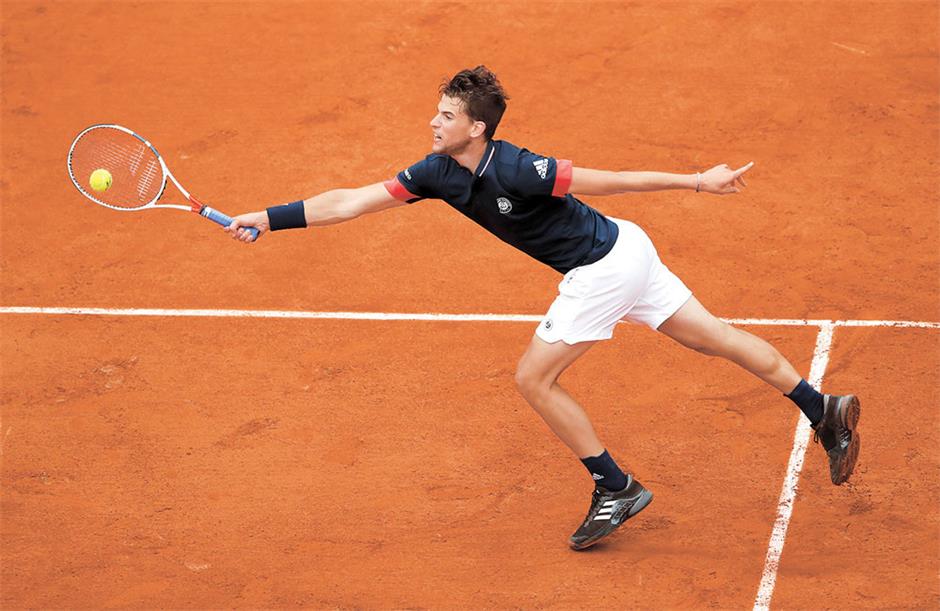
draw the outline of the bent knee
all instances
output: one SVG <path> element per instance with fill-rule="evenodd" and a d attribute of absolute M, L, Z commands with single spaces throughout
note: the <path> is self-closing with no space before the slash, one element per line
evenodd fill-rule
<path fill-rule="evenodd" d="M 517 389 L 524 395 L 535 390 L 538 386 L 538 377 L 526 367 L 520 364 L 515 374 L 514 379 Z"/>
<path fill-rule="evenodd" d="M 542 373 L 530 366 L 524 360 L 519 363 L 514 379 L 517 388 L 524 397 L 529 398 L 536 397 L 548 391 L 551 386 L 551 381 L 546 378 Z"/>

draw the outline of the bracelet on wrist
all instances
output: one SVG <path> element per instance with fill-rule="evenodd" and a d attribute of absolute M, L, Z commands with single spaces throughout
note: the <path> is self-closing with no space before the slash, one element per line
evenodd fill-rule
<path fill-rule="evenodd" d="M 273 206 L 266 209 L 268 216 L 271 230 L 276 231 L 285 229 L 302 228 L 307 227 L 305 216 L 304 202 L 301 200 L 283 205 Z"/>

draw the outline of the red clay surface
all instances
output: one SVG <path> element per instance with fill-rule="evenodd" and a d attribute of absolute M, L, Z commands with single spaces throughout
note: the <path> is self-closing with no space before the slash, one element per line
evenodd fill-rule
<path fill-rule="evenodd" d="M 513 98 L 497 136 L 586 167 L 686 171 L 756 160 L 745 194 L 723 199 L 679 192 L 590 199 L 603 212 L 635 221 L 650 233 L 665 260 L 716 314 L 733 317 L 938 320 L 938 6 L 934 3 L 463 4 L 241 3 L 47 4 L 6 1 L 2 10 L 2 305 L 542 313 L 552 300 L 558 275 L 497 241 L 440 202 L 425 202 L 332 228 L 272 235 L 250 248 L 231 242 L 211 223 L 174 211 L 115 213 L 85 202 L 67 180 L 64 154 L 79 129 L 102 120 L 123 123 L 152 139 L 184 186 L 225 212 L 237 213 L 323 191 L 382 180 L 427 153 L 437 85 L 444 76 L 482 61 L 497 71 Z M 589 410 L 611 451 L 657 493 L 652 506 L 606 545 L 584 555 L 567 551 L 565 540 L 584 513 L 590 486 L 581 467 L 520 399 L 511 385 L 515 364 L 533 330 L 530 324 L 0 316 L 2 372 L 2 599 L 3 607 L 738 607 L 753 605 L 798 413 L 785 399 L 734 367 L 697 356 L 640 327 L 623 327 L 563 378 Z M 937 330 L 837 330 L 824 387 L 862 396 L 863 456 L 850 486 L 831 487 L 819 448 L 810 447 L 773 600 L 776 608 L 927 607 L 940 605 L 938 499 Z M 816 338 L 814 328 L 757 328 L 806 374 Z"/>
<path fill-rule="evenodd" d="M 835 388 L 871 387 L 863 407 L 868 425 L 862 432 L 862 459 L 857 474 L 844 489 L 834 489 L 820 470 L 809 468 L 802 479 L 788 542 L 781 565 L 775 599 L 780 607 L 803 606 L 808 591 L 819 601 L 852 600 L 852 606 L 925 609 L 937 607 L 940 539 L 940 451 L 940 416 L 937 387 L 940 361 L 936 331 L 840 329 L 833 341 L 837 359 L 826 378 L 826 385 Z M 851 552 L 850 561 L 833 553 L 819 553 L 839 547 Z M 931 545 L 934 554 L 920 554 Z M 814 542 L 797 548 L 794 542 Z"/>

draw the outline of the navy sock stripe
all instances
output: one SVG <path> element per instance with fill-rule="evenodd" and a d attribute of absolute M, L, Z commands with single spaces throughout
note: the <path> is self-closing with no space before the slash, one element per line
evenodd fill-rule
<path fill-rule="evenodd" d="M 796 404 L 814 426 L 822 420 L 823 414 L 823 395 L 816 390 L 805 381 L 805 378 L 801 380 L 794 390 L 785 395 Z"/>

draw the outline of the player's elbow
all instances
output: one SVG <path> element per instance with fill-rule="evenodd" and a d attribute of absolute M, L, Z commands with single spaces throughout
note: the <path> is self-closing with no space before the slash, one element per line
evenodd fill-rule
<path fill-rule="evenodd" d="M 364 207 L 362 201 L 356 197 L 355 191 L 350 189 L 342 189 L 337 191 L 339 192 L 337 204 L 335 210 L 335 214 L 344 221 L 354 219 L 365 213 Z"/>

